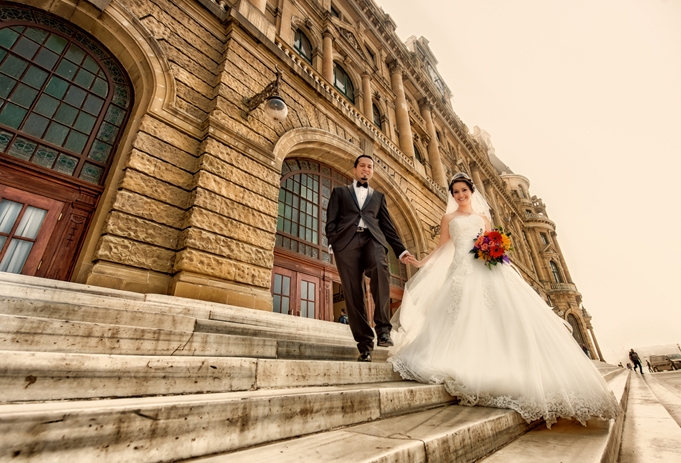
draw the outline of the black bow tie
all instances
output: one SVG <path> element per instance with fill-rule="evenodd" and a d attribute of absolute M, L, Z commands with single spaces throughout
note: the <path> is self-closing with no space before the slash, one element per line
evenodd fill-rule
<path fill-rule="evenodd" d="M 364 182 L 364 183 L 358 181 L 357 183 L 357 187 L 363 187 L 368 189 L 368 182 Z"/>

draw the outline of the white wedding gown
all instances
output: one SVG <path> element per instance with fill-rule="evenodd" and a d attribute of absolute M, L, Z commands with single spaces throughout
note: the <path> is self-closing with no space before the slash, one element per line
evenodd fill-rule
<path fill-rule="evenodd" d="M 490 269 L 469 252 L 477 235 L 484 227 L 483 218 L 474 214 L 469 216 L 456 216 L 448 225 L 453 252 L 439 268 L 426 265 L 408 285 L 402 307 L 395 316 L 392 336 L 395 343 L 388 360 L 403 378 L 429 383 L 443 383 L 450 394 L 459 398 L 462 405 L 475 405 L 514 409 L 528 422 L 542 418 L 549 427 L 560 417 L 577 419 L 583 424 L 591 418 L 609 419 L 617 416 L 620 407 L 599 372 L 577 344 L 566 326 L 537 294 L 509 264 L 501 264 Z"/>

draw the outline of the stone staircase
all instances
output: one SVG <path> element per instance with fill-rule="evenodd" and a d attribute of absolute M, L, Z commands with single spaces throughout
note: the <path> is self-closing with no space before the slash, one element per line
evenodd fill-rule
<path fill-rule="evenodd" d="M 439 385 L 426 385 L 401 380 L 384 361 L 388 351 L 377 347 L 372 364 L 356 362 L 357 352 L 348 326 L 162 295 L 146 295 L 10 274 L 0 273 L 0 461 L 60 462 L 123 461 L 135 462 L 196 461 L 354 462 L 555 461 L 617 461 L 626 415 L 607 423 L 592 423 L 586 428 L 565 420 L 548 432 L 541 422 L 529 425 L 510 410 L 461 406 Z M 597 364 L 626 409 L 631 375 L 627 371 L 603 364 Z"/>

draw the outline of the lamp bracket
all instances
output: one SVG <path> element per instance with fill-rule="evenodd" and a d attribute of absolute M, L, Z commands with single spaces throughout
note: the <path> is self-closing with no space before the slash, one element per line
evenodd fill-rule
<path fill-rule="evenodd" d="M 259 93 L 250 98 L 244 97 L 243 99 L 243 103 L 247 109 L 246 111 L 242 111 L 242 115 L 247 119 L 249 114 L 261 104 L 269 98 L 275 96 L 279 96 L 279 88 L 282 78 L 283 73 L 279 68 L 275 66 L 276 71 L 276 76 L 275 80 L 271 82 Z"/>

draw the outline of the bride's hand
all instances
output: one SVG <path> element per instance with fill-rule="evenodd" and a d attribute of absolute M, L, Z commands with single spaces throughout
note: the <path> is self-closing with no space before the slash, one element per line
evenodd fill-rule
<path fill-rule="evenodd" d="M 408 262 L 412 265 L 418 268 L 421 268 L 424 264 L 426 262 L 422 261 L 424 260 L 420 261 L 415 258 L 413 258 Z"/>

